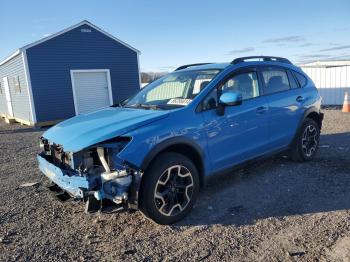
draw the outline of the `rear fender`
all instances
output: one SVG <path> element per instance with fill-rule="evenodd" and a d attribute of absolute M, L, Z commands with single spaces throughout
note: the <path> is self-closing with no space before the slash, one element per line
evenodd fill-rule
<path fill-rule="evenodd" d="M 317 107 L 313 106 L 305 110 L 305 111 L 298 125 L 298 127 L 293 139 L 290 145 L 291 148 L 295 143 L 298 137 L 298 135 L 306 118 L 311 114 L 313 113 L 317 113 L 319 115 L 320 121 L 320 130 L 322 126 L 323 117 L 323 113 L 321 113 L 319 109 Z"/>

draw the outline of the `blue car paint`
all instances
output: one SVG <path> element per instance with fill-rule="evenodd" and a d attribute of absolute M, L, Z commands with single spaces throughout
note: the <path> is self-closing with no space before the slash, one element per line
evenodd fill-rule
<path fill-rule="evenodd" d="M 65 151 L 76 152 L 83 149 L 111 138 L 123 135 L 132 137 L 132 141 L 119 153 L 118 157 L 137 167 L 141 167 L 145 159 L 156 146 L 175 138 L 182 138 L 190 141 L 200 149 L 203 163 L 203 175 L 208 176 L 229 167 L 259 156 L 285 147 L 291 142 L 306 111 L 312 108 L 319 113 L 321 99 L 309 77 L 307 86 L 271 95 L 262 95 L 256 98 L 244 101 L 240 106 L 226 107 L 225 115 L 219 116 L 214 109 L 196 113 L 197 108 L 205 96 L 230 73 L 246 67 L 262 65 L 282 66 L 301 73 L 306 76 L 300 69 L 292 65 L 275 62 L 247 62 L 238 64 L 213 64 L 195 67 L 195 70 L 208 69 L 218 69 L 222 70 L 194 99 L 188 106 L 181 108 L 167 111 L 123 108 L 109 108 L 85 115 L 78 116 L 63 122 L 45 132 L 43 136 L 50 141 L 63 146 Z M 295 100 L 301 91 L 305 99 L 299 104 Z"/>
<path fill-rule="evenodd" d="M 63 146 L 65 151 L 70 152 L 77 152 L 91 145 L 122 135 L 127 132 L 165 117 L 168 115 L 168 111 L 141 110 L 129 108 L 115 108 L 111 107 L 91 113 L 80 115 L 62 122 L 53 127 L 44 133 L 44 137 L 50 141 Z"/>
<path fill-rule="evenodd" d="M 263 106 L 268 107 L 266 97 L 263 96 L 258 98 L 245 101 L 239 106 L 226 107 L 225 114 L 219 118 L 214 110 L 210 110 L 203 113 L 208 144 L 212 165 L 211 170 L 215 172 L 239 163 L 249 158 L 258 156 L 265 152 L 269 143 L 268 138 L 268 123 L 266 114 L 260 114 L 257 110 L 258 107 Z"/>
<path fill-rule="evenodd" d="M 82 176 L 70 176 L 62 171 L 62 170 L 49 162 L 42 156 L 38 155 L 37 158 L 39 166 L 40 171 L 44 174 L 52 181 L 57 185 L 64 190 L 68 192 L 77 198 L 83 198 L 83 193 L 81 189 L 85 189 L 87 190 L 91 188 L 91 186 L 87 178 Z"/>
<path fill-rule="evenodd" d="M 210 170 L 211 168 L 207 152 L 207 142 L 205 128 L 203 121 L 202 115 L 197 113 L 193 110 L 188 112 L 185 107 L 171 112 L 168 117 L 160 121 L 155 122 L 150 125 L 145 126 L 141 129 L 137 129 L 125 135 L 133 137 L 132 143 L 129 144 L 119 155 L 120 159 L 124 159 L 136 166 L 141 167 L 144 160 L 150 151 L 156 146 L 171 139 L 180 137 L 186 140 L 192 141 L 202 151 L 203 161 L 205 165 L 205 170 Z"/>

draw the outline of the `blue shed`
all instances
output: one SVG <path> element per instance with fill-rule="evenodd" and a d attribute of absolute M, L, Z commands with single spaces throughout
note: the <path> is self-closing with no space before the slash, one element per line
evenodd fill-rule
<path fill-rule="evenodd" d="M 0 63 L 0 115 L 8 119 L 13 119 L 24 124 L 41 126 L 53 124 L 73 116 L 106 107 L 125 99 L 140 89 L 139 51 L 87 21 L 83 21 L 80 23 L 21 48 Z"/>

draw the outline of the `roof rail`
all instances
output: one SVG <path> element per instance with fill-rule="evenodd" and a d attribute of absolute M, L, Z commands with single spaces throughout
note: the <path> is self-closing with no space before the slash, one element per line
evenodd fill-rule
<path fill-rule="evenodd" d="M 175 71 L 181 70 L 189 67 L 196 66 L 211 64 L 213 63 L 197 63 L 195 64 L 190 64 L 184 65 L 179 67 L 174 70 Z"/>
<path fill-rule="evenodd" d="M 231 63 L 232 64 L 237 64 L 243 62 L 247 61 L 245 60 L 256 59 L 262 59 L 262 61 L 269 61 L 280 62 L 290 64 L 292 64 L 288 59 L 280 57 L 268 56 L 248 56 L 246 57 L 242 57 L 234 59 Z"/>

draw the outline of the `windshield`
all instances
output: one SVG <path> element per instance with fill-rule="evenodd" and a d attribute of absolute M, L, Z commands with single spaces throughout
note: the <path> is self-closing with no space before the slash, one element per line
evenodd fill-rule
<path fill-rule="evenodd" d="M 221 70 L 196 70 L 192 71 L 184 71 L 174 72 L 163 77 L 155 81 L 148 85 L 132 98 L 124 102 L 121 106 L 128 107 L 148 108 L 155 109 L 171 109 L 177 107 L 183 107 L 189 104 L 219 72 Z"/>

